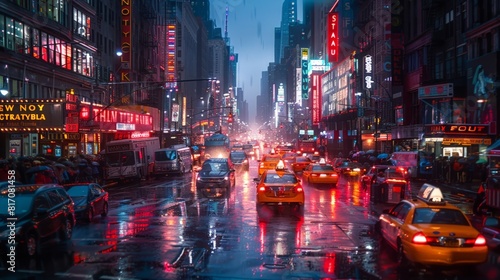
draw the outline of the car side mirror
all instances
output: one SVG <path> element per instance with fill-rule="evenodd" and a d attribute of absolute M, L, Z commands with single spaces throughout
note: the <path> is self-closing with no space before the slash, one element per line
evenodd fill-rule
<path fill-rule="evenodd" d="M 256 184 L 257 183 L 261 180 L 258 178 L 253 178 L 253 180 Z"/>

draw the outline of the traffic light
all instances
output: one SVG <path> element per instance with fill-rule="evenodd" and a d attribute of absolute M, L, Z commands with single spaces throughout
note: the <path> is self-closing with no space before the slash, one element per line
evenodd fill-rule
<path fill-rule="evenodd" d="M 228 121 L 227 119 L 228 123 L 232 123 L 233 121 L 233 113 L 229 113 L 228 116 Z"/>

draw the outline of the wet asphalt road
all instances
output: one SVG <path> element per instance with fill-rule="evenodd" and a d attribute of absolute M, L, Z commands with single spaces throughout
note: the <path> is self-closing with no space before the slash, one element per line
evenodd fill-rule
<path fill-rule="evenodd" d="M 1 279 L 499 279 L 498 263 L 500 258 L 498 253 L 491 252 L 488 263 L 464 271 L 453 269 L 399 271 L 396 263 L 395 254 L 391 249 L 381 245 L 380 238 L 374 230 L 377 213 L 390 205 L 374 205 L 370 203 L 369 194 L 361 189 L 358 180 L 342 178 L 336 188 L 313 186 L 306 185 L 306 203 L 303 215 L 285 207 L 264 209 L 258 216 L 255 205 L 255 184 L 252 180 L 257 174 L 257 163 L 253 161 L 249 172 L 238 172 L 236 188 L 226 197 L 214 199 L 203 198 L 194 186 L 195 173 L 181 176 L 143 182 L 139 185 L 116 185 L 107 189 L 110 193 L 109 213 L 107 217 L 97 217 L 89 224 L 82 222 L 76 226 L 72 240 L 63 244 L 54 239 L 43 245 L 43 255 L 37 259 L 18 258 L 16 273 L 7 272 L 3 265 L 0 274 Z"/>

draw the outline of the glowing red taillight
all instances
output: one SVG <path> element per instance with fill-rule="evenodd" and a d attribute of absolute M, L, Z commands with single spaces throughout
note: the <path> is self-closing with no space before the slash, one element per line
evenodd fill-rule
<path fill-rule="evenodd" d="M 303 190 L 302 186 L 299 186 L 295 187 L 294 191 L 295 189 L 295 192 L 299 193 L 303 192 Z"/>
<path fill-rule="evenodd" d="M 416 244 L 425 244 L 429 241 L 427 241 L 427 237 L 421 232 L 415 234 L 412 239 L 412 242 Z"/>
<path fill-rule="evenodd" d="M 476 239 L 474 245 L 477 246 L 485 246 L 486 244 L 486 239 L 480 234 L 479 234 Z"/>
<path fill-rule="evenodd" d="M 264 192 L 268 189 L 264 186 L 260 186 L 262 187 L 259 187 L 258 191 L 260 192 Z"/>

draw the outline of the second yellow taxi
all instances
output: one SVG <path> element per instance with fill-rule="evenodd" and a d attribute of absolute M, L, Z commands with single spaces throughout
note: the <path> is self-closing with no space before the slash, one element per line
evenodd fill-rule
<path fill-rule="evenodd" d="M 334 168 L 331 164 L 327 164 L 323 158 L 317 163 L 312 163 L 308 165 L 302 174 L 302 179 L 306 182 L 312 184 L 326 184 L 335 187 L 338 181 L 338 175 Z"/>
<path fill-rule="evenodd" d="M 278 154 L 274 152 L 274 149 L 271 153 L 263 155 L 262 159 L 259 160 L 258 171 L 259 177 L 263 174 L 265 170 L 274 170 L 281 159 L 281 155 Z"/>
<path fill-rule="evenodd" d="M 300 180 L 294 173 L 287 170 L 284 165 L 283 161 L 280 160 L 275 169 L 265 170 L 260 178 L 256 178 L 253 180 L 257 182 L 256 200 L 257 206 L 264 205 L 288 205 L 303 206 L 305 201 L 304 191 Z"/>

